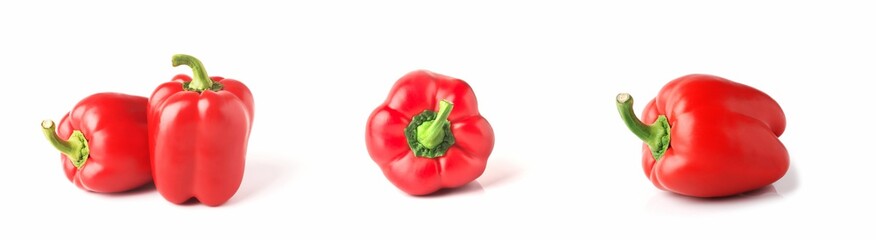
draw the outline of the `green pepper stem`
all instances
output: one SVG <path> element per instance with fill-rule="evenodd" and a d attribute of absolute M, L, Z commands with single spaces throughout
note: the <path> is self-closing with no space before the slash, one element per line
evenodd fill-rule
<path fill-rule="evenodd" d="M 664 115 L 660 115 L 653 124 L 648 125 L 639 120 L 633 110 L 633 99 L 631 95 L 627 93 L 619 93 L 616 98 L 616 103 L 618 111 L 627 127 L 638 137 L 648 145 L 651 150 L 653 158 L 659 161 L 670 145 L 670 126 L 667 119 Z"/>
<path fill-rule="evenodd" d="M 425 122 L 417 127 L 417 140 L 424 146 L 429 149 L 433 149 L 439 145 L 444 139 L 445 135 L 444 126 L 451 123 L 447 120 L 453 108 L 453 103 L 443 99 L 439 104 L 439 109 L 434 120 Z"/>
<path fill-rule="evenodd" d="M 189 55 L 183 54 L 175 54 L 172 58 L 172 65 L 175 67 L 182 65 L 187 65 L 192 69 L 193 73 L 193 77 L 191 82 L 187 87 L 195 91 L 201 92 L 205 90 L 213 88 L 213 81 L 209 77 L 201 61 L 194 57 Z"/>
<path fill-rule="evenodd" d="M 55 124 L 52 120 L 45 120 L 41 123 L 43 134 L 47 139 L 55 148 L 68 157 L 72 164 L 78 169 L 82 167 L 89 156 L 89 150 L 87 141 L 82 133 L 75 129 L 68 140 L 63 140 L 57 134 Z"/>

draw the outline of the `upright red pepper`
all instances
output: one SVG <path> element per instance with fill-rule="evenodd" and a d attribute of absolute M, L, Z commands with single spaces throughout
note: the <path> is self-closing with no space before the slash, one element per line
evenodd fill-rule
<path fill-rule="evenodd" d="M 462 80 L 422 70 L 418 70 L 405 75 L 395 83 L 385 102 L 376 108 L 369 117 L 366 130 L 366 143 L 369 154 L 380 167 L 390 182 L 403 191 L 412 195 L 423 195 L 432 193 L 442 188 L 452 188 L 464 185 L 478 178 L 485 170 L 488 158 L 494 146 L 494 134 L 490 124 L 480 115 L 476 98 L 473 91 L 467 83 Z"/>
<path fill-rule="evenodd" d="M 228 201 L 238 190 L 243 177 L 248 140 L 253 120 L 254 106 L 253 97 L 249 89 L 239 81 L 214 76 L 209 78 L 201 62 L 192 56 L 179 54 L 173 56 L 173 66 L 187 65 L 193 69 L 194 79 L 182 74 L 178 75 L 171 81 L 160 85 L 154 92 L 149 100 L 148 116 L 149 128 L 149 146 L 152 153 L 152 165 L 154 181 L 157 189 L 165 199 L 173 203 L 180 204 L 194 197 L 208 206 L 218 206 Z"/>
<path fill-rule="evenodd" d="M 734 195 L 764 187 L 780 179 L 788 171 L 789 157 L 786 149 L 778 138 L 785 130 L 785 115 L 776 101 L 766 94 L 752 87 L 715 76 L 698 74 L 693 74 L 676 79 L 666 84 L 655 98 L 646 105 L 643 115 L 643 122 L 638 119 L 632 109 L 633 99 L 629 94 L 622 93 L 617 96 L 618 110 L 629 129 L 643 141 L 643 166 L 645 173 L 657 188 L 685 195 L 700 197 L 716 197 Z"/>
<path fill-rule="evenodd" d="M 89 96 L 78 102 L 71 111 L 64 116 L 56 127 L 54 121 L 48 120 L 42 121 L 42 131 L 51 144 L 62 153 L 61 159 L 67 178 L 77 186 L 85 190 L 104 193 L 129 191 L 147 184 L 152 180 L 150 168 L 147 135 L 146 109 L 147 99 L 143 97 L 116 93 L 98 93 Z"/>

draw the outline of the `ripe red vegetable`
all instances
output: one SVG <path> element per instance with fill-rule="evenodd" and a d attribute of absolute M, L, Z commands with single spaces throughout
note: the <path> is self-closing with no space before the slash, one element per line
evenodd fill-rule
<path fill-rule="evenodd" d="M 77 103 L 71 111 L 64 116 L 56 127 L 52 120 L 44 120 L 41 125 L 43 133 L 52 145 L 62 153 L 61 158 L 67 178 L 78 187 L 88 191 L 104 193 L 122 192 L 134 189 L 150 183 L 152 179 L 149 158 L 146 115 L 147 100 L 145 97 L 106 92 L 90 95 Z"/>
<path fill-rule="evenodd" d="M 642 122 L 638 119 L 632 109 L 633 99 L 629 94 L 622 93 L 617 96 L 617 107 L 627 127 L 643 141 L 643 166 L 645 173 L 657 188 L 685 195 L 699 197 L 717 197 L 733 195 L 761 188 L 771 184 L 783 177 L 789 166 L 789 155 L 784 145 L 778 138 L 784 132 L 786 124 L 784 112 L 777 102 L 765 93 L 752 87 L 712 75 L 692 74 L 671 81 L 662 88 L 657 97 L 649 102 L 644 109 Z"/>
<path fill-rule="evenodd" d="M 194 79 L 182 74 L 156 88 L 149 101 L 148 113 L 149 133 L 149 146 L 152 154 L 153 176 L 157 190 L 166 200 L 179 205 L 193 197 L 208 206 L 216 206 L 226 203 L 237 191 L 243 178 L 248 141 L 253 120 L 254 108 L 253 96 L 248 88 L 241 82 L 220 77 L 209 77 L 201 62 L 192 56 L 179 54 L 173 57 L 173 66 L 186 65 L 190 66 L 194 73 Z"/>
<path fill-rule="evenodd" d="M 371 158 L 378 164 L 389 181 L 402 191 L 412 195 L 426 195 L 443 188 L 453 188 L 462 186 L 478 178 L 485 170 L 488 158 L 492 151 L 494 143 L 494 134 L 490 124 L 479 113 L 476 97 L 468 84 L 462 80 L 423 70 L 408 73 L 396 82 L 384 103 L 378 106 L 369 117 L 366 130 L 366 145 Z"/>

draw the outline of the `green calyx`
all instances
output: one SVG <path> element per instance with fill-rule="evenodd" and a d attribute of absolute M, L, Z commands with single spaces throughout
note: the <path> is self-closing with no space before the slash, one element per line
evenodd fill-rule
<path fill-rule="evenodd" d="M 41 125 L 44 135 L 55 148 L 68 157 L 71 162 L 77 169 L 81 168 L 89 157 L 89 152 L 88 143 L 82 132 L 78 130 L 74 130 L 69 138 L 66 140 L 61 139 L 57 134 L 55 124 L 52 120 L 44 120 Z"/>
<path fill-rule="evenodd" d="M 206 90 L 217 91 L 223 90 L 221 84 L 210 79 L 201 61 L 192 56 L 183 54 L 177 54 L 172 56 L 172 65 L 175 67 L 182 65 L 187 65 L 192 69 L 193 73 L 192 81 L 183 83 L 183 88 L 187 91 L 191 91 L 202 92 Z"/>
<path fill-rule="evenodd" d="M 425 110 L 420 114 L 412 118 L 411 122 L 404 130 L 409 145 L 415 156 L 419 157 L 432 158 L 443 156 L 450 147 L 456 142 L 451 130 L 451 124 L 447 119 L 453 107 L 452 103 L 443 99 L 439 104 L 439 110 L 436 112 L 429 110 Z"/>
<path fill-rule="evenodd" d="M 639 120 L 635 114 L 632 107 L 633 103 L 633 99 L 631 95 L 627 93 L 617 94 L 616 101 L 617 108 L 626 126 L 638 137 L 648 145 L 655 160 L 659 161 L 669 147 L 670 143 L 670 126 L 668 120 L 664 115 L 660 115 L 653 124 L 647 125 Z"/>

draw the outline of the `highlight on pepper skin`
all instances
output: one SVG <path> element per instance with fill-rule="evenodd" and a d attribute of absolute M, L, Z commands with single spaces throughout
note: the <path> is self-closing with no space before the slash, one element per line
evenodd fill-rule
<path fill-rule="evenodd" d="M 391 89 L 385 101 L 372 111 L 366 125 L 366 147 L 372 159 L 379 167 L 388 181 L 405 193 L 418 196 L 431 194 L 441 189 L 456 188 L 470 183 L 483 174 L 494 145 L 494 134 L 491 125 L 479 112 L 475 95 L 469 84 L 462 80 L 424 70 L 415 70 L 398 79 Z"/>
<path fill-rule="evenodd" d="M 755 88 L 716 76 L 703 74 L 691 74 L 670 81 L 660 91 L 657 96 L 646 104 L 640 120 L 633 111 L 633 97 L 626 93 L 617 94 L 616 105 L 623 122 L 633 134 L 643 141 L 642 152 L 642 164 L 646 177 L 659 189 L 694 197 L 721 197 L 735 195 L 759 189 L 774 183 L 785 175 L 789 166 L 789 154 L 779 138 L 785 130 L 786 122 L 783 110 L 775 100 L 765 93 Z"/>
<path fill-rule="evenodd" d="M 253 121 L 254 109 L 253 95 L 243 82 L 231 79 L 208 75 L 201 61 L 189 55 L 178 54 L 173 56 L 172 63 L 174 67 L 184 65 L 189 66 L 193 73 L 192 77 L 181 74 L 157 87 L 149 99 L 148 110 L 149 145 L 152 161 L 154 182 L 157 190 L 167 201 L 177 204 L 181 204 L 193 198 L 208 206 L 218 206 L 224 204 L 235 195 L 241 184 L 243 176 L 248 142 Z"/>
<path fill-rule="evenodd" d="M 65 174 L 69 181 L 81 189 L 92 192 L 105 193 L 115 193 L 129 191 L 143 186 L 152 182 L 151 169 L 149 159 L 145 108 L 147 101 L 146 97 L 109 92 L 93 94 L 82 99 L 60 121 L 56 126 L 53 120 L 45 120 L 41 122 L 42 133 L 53 147 L 61 153 L 61 161 Z"/>

